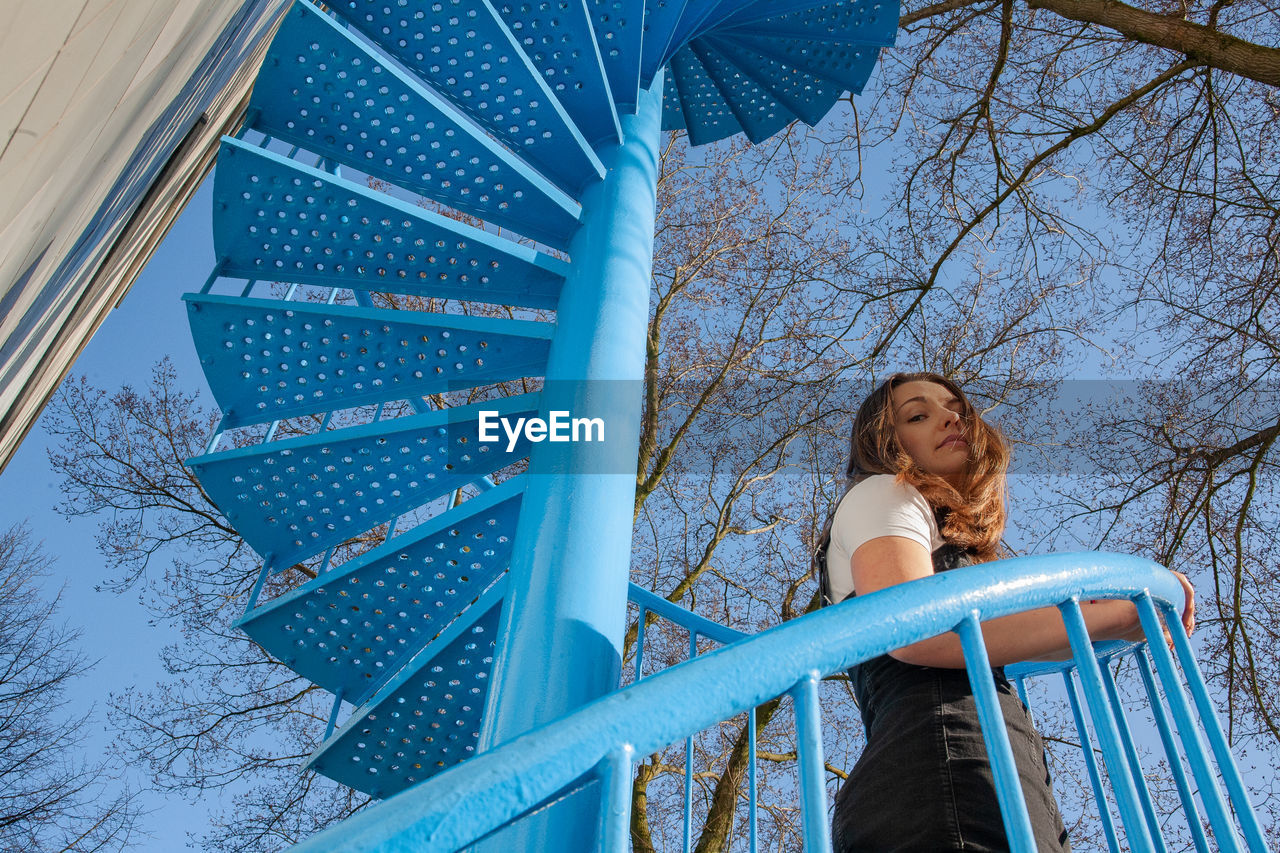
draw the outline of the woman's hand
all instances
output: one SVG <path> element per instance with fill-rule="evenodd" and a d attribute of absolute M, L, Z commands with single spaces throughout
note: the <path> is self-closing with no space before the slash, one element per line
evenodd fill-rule
<path fill-rule="evenodd" d="M 1124 614 L 1118 632 L 1110 638 L 1133 642 L 1139 642 L 1146 639 L 1143 629 L 1137 615 L 1136 607 L 1130 602 L 1122 600 L 1089 602 L 1091 607 L 1105 606 L 1113 609 L 1118 606 L 1123 608 Z M 1189 637 L 1195 629 L 1195 596 L 1194 589 L 1185 574 L 1171 570 L 1178 579 L 1183 589 L 1185 598 L 1181 619 L 1183 629 Z M 1172 637 L 1166 625 L 1164 632 L 1166 643 L 1172 650 L 1173 646 Z"/>
<path fill-rule="evenodd" d="M 1184 590 L 1185 598 L 1185 604 L 1181 619 L 1184 630 L 1189 637 L 1195 629 L 1195 596 L 1194 589 L 1185 575 L 1177 571 L 1172 572 L 1178 578 Z"/>

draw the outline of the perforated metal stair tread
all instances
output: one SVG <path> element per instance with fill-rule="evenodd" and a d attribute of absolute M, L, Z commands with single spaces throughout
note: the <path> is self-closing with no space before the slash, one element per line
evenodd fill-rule
<path fill-rule="evenodd" d="M 835 83 L 856 94 L 860 93 L 876 63 L 879 51 L 879 47 L 858 43 L 844 43 L 793 38 L 774 38 L 756 35 L 733 34 L 724 36 L 724 40 L 738 45 L 744 49 L 768 57 Z"/>
<path fill-rule="evenodd" d="M 620 114 L 634 114 L 640 89 L 639 71 L 641 50 L 643 41 L 644 0 L 586 0 L 616 111 Z"/>
<path fill-rule="evenodd" d="M 214 242 L 224 276 L 370 289 L 542 308 L 555 308 L 568 265 L 554 257 L 412 205 L 239 140 L 223 138 L 214 187 Z"/>
<path fill-rule="evenodd" d="M 493 5 L 588 143 L 594 148 L 621 142 L 622 133 L 602 62 L 593 26 L 584 0 L 499 0 Z"/>
<path fill-rule="evenodd" d="M 480 317 L 374 307 L 375 293 L 556 310 L 582 218 L 581 193 L 599 180 L 643 87 L 664 67 L 663 127 L 685 128 L 695 145 L 744 132 L 760 142 L 796 118 L 815 123 L 845 89 L 859 92 L 882 44 L 891 43 L 896 19 L 873 0 L 812 5 L 812 0 L 342 0 L 322 5 L 302 0 L 286 14 L 250 100 L 247 120 L 262 143 L 223 140 L 214 191 L 215 278 L 304 285 L 301 301 L 274 299 L 214 295 L 187 296 L 193 335 L 226 428 L 251 426 L 265 434 L 355 417 L 405 399 L 420 413 L 435 393 L 546 374 L 553 325 Z M 436 515 L 249 613 L 240 625 L 265 648 L 311 681 L 361 706 L 311 757 L 315 770 L 383 798 L 468 757 L 477 745 L 501 601 L 525 486 L 519 477 Z M 479 411 L 509 418 L 536 416 L 544 400 L 553 409 L 554 384 L 546 392 L 344 427 L 209 454 L 187 461 L 211 498 L 265 562 L 254 600 L 272 571 L 345 551 L 353 537 L 430 514 L 444 496 L 528 456 L 529 435 L 480 442 Z M 591 459 L 591 448 L 566 448 L 577 464 Z M 310 287 L 325 288 L 331 304 L 316 303 Z M 357 305 L 333 304 L 349 288 Z"/>
<path fill-rule="evenodd" d="M 649 86 L 658 69 L 664 66 L 671 54 L 667 53 L 682 16 L 690 6 L 704 6 L 707 0 L 645 0 L 644 34 L 641 51 L 640 66 L 641 87 Z"/>
<path fill-rule="evenodd" d="M 892 44 L 897 17 L 879 2 L 844 2 L 816 5 L 804 0 L 763 0 L 743 5 L 724 2 L 708 4 L 695 0 L 687 5 L 651 0 L 651 31 L 666 28 L 673 17 L 679 18 L 664 50 L 646 45 L 642 82 L 655 68 L 656 56 L 662 55 L 676 77 L 676 93 L 666 92 L 663 129 L 687 129 L 692 145 L 706 144 L 744 130 L 752 141 L 761 141 L 797 117 L 811 126 L 821 119 L 844 91 L 860 92 L 875 63 L 880 45 Z M 761 49 L 759 42 L 769 42 L 769 50 Z"/>
<path fill-rule="evenodd" d="M 507 569 L 525 482 L 521 476 L 480 494 L 253 611 L 238 626 L 269 653 L 321 687 L 355 701 L 372 692 L 457 617 L 464 608 Z"/>
<path fill-rule="evenodd" d="M 538 408 L 538 394 L 526 394 L 499 400 L 377 422 L 201 456 L 187 461 L 207 493 L 249 545 L 275 566 L 287 567 L 529 455 L 529 442 L 522 431 L 511 453 L 506 450 L 506 437 L 490 442 L 479 439 L 478 419 L 481 409 L 509 418 L 534 416 Z"/>
<path fill-rule="evenodd" d="M 475 752 L 493 657 L 496 631 L 505 582 L 500 580 L 438 637 L 410 659 L 310 757 L 309 766 L 331 779 L 377 797 L 388 797 L 467 758 Z"/>
<path fill-rule="evenodd" d="M 209 386 L 224 415 L 223 428 L 416 397 L 512 379 L 543 376 L 553 328 L 552 324 L 518 320 L 226 296 L 187 294 L 188 313 L 192 334 Z"/>
<path fill-rule="evenodd" d="M 726 6 L 734 6 L 722 0 L 690 0 L 680 18 L 665 50 L 667 61 L 675 51 L 688 44 L 697 36 L 706 30 L 714 26 L 716 22 L 726 14 L 724 10 Z"/>
<path fill-rule="evenodd" d="M 387 4 L 384 0 L 340 0 L 331 6 L 341 11 L 350 24 L 453 103 L 573 197 L 604 174 L 603 166 L 491 4 L 466 0 L 440 0 L 411 7 Z"/>
<path fill-rule="evenodd" d="M 781 104 L 803 122 L 811 126 L 817 123 L 830 109 L 845 90 L 842 86 L 777 60 L 746 49 L 731 41 L 708 35 L 705 39 L 722 55 L 734 64 L 741 72 L 767 91 Z"/>
<path fill-rule="evenodd" d="M 894 44 L 898 23 L 895 4 L 886 4 L 876 0 L 842 0 L 833 3 L 815 4 L 800 0 L 759 0 L 741 8 L 721 21 L 716 28 L 717 34 L 728 35 L 739 31 L 782 38 L 795 37 L 810 40 L 828 40 L 848 43 L 859 42 L 874 46 L 886 46 Z"/>
<path fill-rule="evenodd" d="M 271 72 L 259 77 L 248 109 L 255 129 L 437 201 L 555 247 L 565 249 L 577 227 L 580 208 L 575 201 L 456 112 L 448 102 L 387 61 L 340 24 L 307 3 L 297 3 L 270 48 L 263 66 Z"/>
<path fill-rule="evenodd" d="M 680 101 L 691 144 L 700 145 L 719 140 L 742 131 L 741 127 L 715 81 L 704 69 L 701 62 L 693 50 L 687 48 L 678 52 L 672 59 L 670 65 L 680 96 Z"/>
<path fill-rule="evenodd" d="M 755 143 L 765 140 L 794 120 L 795 116 L 778 103 L 769 92 L 749 78 L 711 45 L 710 40 L 704 39 L 688 47 L 699 58 L 705 72 L 714 82 L 740 125 L 750 140 Z"/>

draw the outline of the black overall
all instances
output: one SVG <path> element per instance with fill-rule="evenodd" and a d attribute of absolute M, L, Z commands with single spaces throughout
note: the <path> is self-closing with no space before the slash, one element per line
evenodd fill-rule
<path fill-rule="evenodd" d="M 849 672 L 867 735 L 867 746 L 836 797 L 832 831 L 834 853 L 941 853 L 945 851 L 1009 851 L 994 782 L 966 670 L 914 666 L 884 655 L 852 667 Z M 1058 853 L 1071 849 L 1052 791 L 1041 738 L 1002 668 L 995 668 L 993 674 L 1039 853 Z M 933 553 L 935 572 L 967 564 L 967 555 L 953 546 L 943 546 Z"/>

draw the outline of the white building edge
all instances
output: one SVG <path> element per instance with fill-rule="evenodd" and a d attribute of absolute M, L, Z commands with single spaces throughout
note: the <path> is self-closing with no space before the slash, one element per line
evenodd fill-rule
<path fill-rule="evenodd" d="M 5 466 L 77 356 L 113 307 L 118 305 L 212 165 L 219 136 L 238 127 L 258 65 L 288 0 L 8 0 L 0 9 L 0 285 L 0 470 Z"/>

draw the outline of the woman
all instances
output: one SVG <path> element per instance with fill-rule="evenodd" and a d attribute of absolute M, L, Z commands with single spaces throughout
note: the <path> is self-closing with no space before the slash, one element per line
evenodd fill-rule
<path fill-rule="evenodd" d="M 1009 453 L 999 432 L 982 420 L 956 384 L 931 372 L 892 375 L 863 402 L 855 419 L 846 474 L 850 485 L 827 526 L 816 554 L 826 597 L 831 603 L 968 564 L 998 559 L 1006 514 L 1004 495 Z M 950 633 L 907 646 L 851 668 L 850 674 L 867 734 L 867 746 L 837 797 L 833 826 L 834 851 L 875 853 L 1009 850 L 958 636 Z M 1071 654 L 1065 628 L 1056 608 L 1046 608 L 983 622 L 983 632 L 1039 853 L 1071 850 L 1052 792 L 1040 736 L 1003 672 L 1002 665 L 1028 659 L 1065 659 Z M 1081 606 L 1092 639 L 1142 639 L 1136 607 L 1129 601 L 1099 600 Z M 1184 626 L 1192 630 L 1192 590 L 1180 574 L 1187 598 Z"/>

